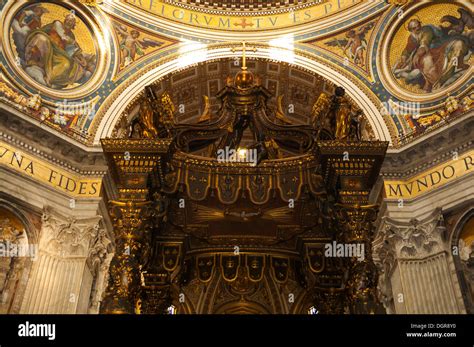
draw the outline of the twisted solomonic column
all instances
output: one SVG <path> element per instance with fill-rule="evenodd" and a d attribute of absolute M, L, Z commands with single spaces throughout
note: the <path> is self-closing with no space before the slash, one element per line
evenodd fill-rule
<path fill-rule="evenodd" d="M 373 224 L 377 215 L 377 205 L 359 205 L 337 204 L 337 218 L 340 224 L 340 238 L 344 243 L 352 246 L 352 249 L 358 249 L 362 251 L 362 255 L 352 256 L 349 262 L 348 280 L 346 282 L 346 290 L 350 312 L 354 314 L 375 314 L 380 306 L 378 300 L 377 294 L 378 272 L 372 258 L 372 253 L 371 248 L 373 237 Z"/>
<path fill-rule="evenodd" d="M 110 264 L 109 279 L 105 297 L 102 303 L 100 313 L 121 314 L 133 314 L 135 312 L 140 290 L 140 270 L 141 258 L 144 248 L 144 241 L 147 232 L 148 224 L 150 220 L 150 211 L 149 207 L 151 203 L 147 201 L 136 202 L 132 201 L 123 202 L 117 201 L 112 201 L 111 215 L 113 219 L 114 229 L 116 237 L 116 253 Z"/>

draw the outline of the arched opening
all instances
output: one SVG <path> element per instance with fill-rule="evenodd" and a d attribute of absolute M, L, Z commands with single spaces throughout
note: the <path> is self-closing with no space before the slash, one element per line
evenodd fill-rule
<path fill-rule="evenodd" d="M 462 291 L 465 303 L 466 303 L 466 310 L 470 313 L 474 313 L 474 209 L 470 209 L 460 220 L 455 230 L 453 241 L 453 254 Z"/>
<path fill-rule="evenodd" d="M 25 218 L 8 206 L 0 205 L 0 313 L 18 313 L 20 308 L 22 298 L 26 284 L 26 280 L 25 273 L 27 276 L 31 263 L 31 259 L 36 258 L 36 250 L 35 245 L 31 244 L 28 239 L 28 228 Z"/>
<path fill-rule="evenodd" d="M 240 68 L 240 60 L 225 58 L 219 60 L 204 62 L 187 68 L 179 72 L 169 74 L 151 84 L 156 95 L 169 94 L 173 103 L 177 109 L 175 114 L 177 123 L 196 124 L 205 108 L 205 99 L 209 104 L 209 122 L 215 121 L 219 111 L 220 103 L 216 95 L 236 74 Z M 293 125 L 310 125 L 312 120 L 313 106 L 321 94 L 333 95 L 336 87 L 331 81 L 309 70 L 287 63 L 279 63 L 265 59 L 252 59 L 247 62 L 248 68 L 253 74 L 258 83 L 269 90 L 272 95 L 269 103 L 276 108 L 280 107 Z M 129 104 L 116 124 L 110 137 L 117 138 L 126 137 L 129 130 L 128 126 L 137 116 L 140 111 L 140 107 L 146 102 L 146 96 L 142 93 Z M 364 114 L 361 125 L 361 132 L 364 139 L 371 140 L 377 139 L 376 134 L 370 123 L 369 119 Z M 243 142 L 249 143 L 252 137 L 248 128 L 243 137 Z M 349 98 L 351 104 L 354 109 L 360 110 L 357 101 Z"/>
<path fill-rule="evenodd" d="M 231 51 L 233 47 L 209 46 L 202 45 L 191 50 L 179 52 L 170 56 L 166 62 L 158 61 L 148 66 L 147 71 L 139 72 L 127 83 L 110 95 L 108 101 L 102 106 L 94 120 L 95 136 L 94 143 L 98 145 L 101 139 L 113 137 L 114 132 L 121 119 L 130 107 L 143 93 L 145 87 L 164 80 L 168 77 L 174 75 L 178 76 L 191 68 L 199 66 L 199 64 L 207 66 L 223 59 L 234 61 L 240 57 L 241 51 Z M 268 61 L 280 66 L 289 66 L 296 70 L 305 71 L 311 75 L 321 77 L 336 86 L 344 87 L 347 94 L 361 110 L 373 130 L 376 139 L 383 141 L 390 141 L 390 134 L 387 126 L 380 112 L 380 106 L 370 90 L 366 86 L 351 79 L 342 71 L 322 61 L 316 56 L 310 56 L 298 50 L 289 50 L 284 48 L 258 47 L 257 51 L 251 51 L 247 53 L 249 60 L 262 61 Z M 278 58 L 289 54 L 291 58 L 283 61 Z M 212 75 L 211 71 L 205 76 L 205 80 L 209 80 Z M 199 92 L 199 104 L 202 104 L 201 98 L 204 93 Z M 241 47 L 237 43 L 235 47 Z M 312 107 L 313 101 L 309 101 Z"/>

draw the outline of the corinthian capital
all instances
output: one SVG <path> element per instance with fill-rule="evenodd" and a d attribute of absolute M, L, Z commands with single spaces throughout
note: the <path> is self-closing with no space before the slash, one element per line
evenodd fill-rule
<path fill-rule="evenodd" d="M 91 247 L 97 237 L 99 230 L 99 223 L 101 216 L 90 217 L 92 218 L 77 219 L 74 217 L 66 217 L 58 215 L 54 215 L 47 207 L 43 212 L 42 219 L 42 225 L 40 239 L 40 250 L 59 256 L 74 256 L 87 257 Z"/>
<path fill-rule="evenodd" d="M 433 214 L 423 220 L 413 219 L 408 222 L 401 222 L 389 218 L 385 218 L 374 243 L 377 245 L 373 251 L 378 254 L 378 258 L 383 259 L 389 254 L 396 258 L 408 258 L 421 259 L 437 253 L 446 250 L 445 235 L 446 230 L 444 220 L 440 210 L 436 210 Z"/>
<path fill-rule="evenodd" d="M 371 240 L 372 236 L 373 224 L 377 216 L 377 205 L 366 205 L 362 206 L 356 205 L 350 205 L 338 204 L 337 206 L 336 213 L 339 226 L 344 235 L 346 242 L 366 242 Z"/>

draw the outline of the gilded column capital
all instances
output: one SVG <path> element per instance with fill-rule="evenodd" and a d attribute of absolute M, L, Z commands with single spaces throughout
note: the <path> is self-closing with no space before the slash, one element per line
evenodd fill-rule
<path fill-rule="evenodd" d="M 372 238 L 373 226 L 377 217 L 378 209 L 378 205 L 336 204 L 335 207 L 336 217 L 339 224 L 339 229 L 345 242 L 350 243 L 356 242 L 357 243 L 364 243 L 370 248 L 370 241 Z"/>

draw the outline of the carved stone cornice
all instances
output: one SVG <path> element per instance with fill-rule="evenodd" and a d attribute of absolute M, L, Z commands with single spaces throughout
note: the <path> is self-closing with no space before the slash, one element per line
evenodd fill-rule
<path fill-rule="evenodd" d="M 106 174 L 107 166 L 102 151 L 94 148 L 87 149 L 82 145 L 72 143 L 70 139 L 66 140 L 59 134 L 55 134 L 49 130 L 25 120 L 20 117 L 0 108 L 0 136 L 1 140 L 11 144 L 35 156 L 45 159 L 51 163 L 83 175 L 102 173 Z"/>
<path fill-rule="evenodd" d="M 406 147 L 399 150 L 389 149 L 387 153 L 381 169 L 381 175 L 385 177 L 390 177 L 405 178 L 416 174 L 436 165 L 453 157 L 455 151 L 459 156 L 473 147 L 472 134 L 474 130 L 474 119 L 471 111 L 471 115 L 453 123 L 449 127 L 441 129 L 433 136 L 429 136 Z"/>

